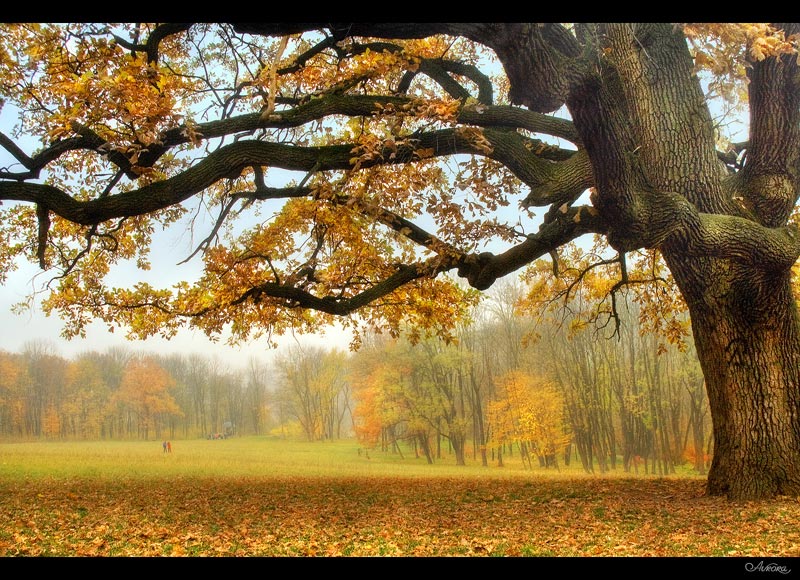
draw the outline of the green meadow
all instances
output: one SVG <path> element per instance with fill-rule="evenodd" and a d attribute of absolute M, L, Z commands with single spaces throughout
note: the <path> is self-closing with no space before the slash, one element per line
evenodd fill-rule
<path fill-rule="evenodd" d="M 585 473 L 578 462 L 556 468 L 528 467 L 523 464 L 518 453 L 504 456 L 502 468 L 494 461 L 488 466 L 481 466 L 479 457 L 469 458 L 466 466 L 457 466 L 452 455 L 446 454 L 432 466 L 422 457 L 415 457 L 413 450 L 392 453 L 361 449 L 355 440 L 308 442 L 254 436 L 221 440 L 194 439 L 171 441 L 173 452 L 164 454 L 161 441 L 117 441 L 0 443 L 0 478 L 54 478 L 109 477 L 113 478 L 190 477 L 399 477 L 516 478 L 529 479 L 533 477 L 574 478 L 596 477 Z M 675 476 L 698 478 L 686 467 L 678 471 Z M 607 473 L 608 477 L 631 476 L 623 471 L 620 464 L 619 469 Z"/>

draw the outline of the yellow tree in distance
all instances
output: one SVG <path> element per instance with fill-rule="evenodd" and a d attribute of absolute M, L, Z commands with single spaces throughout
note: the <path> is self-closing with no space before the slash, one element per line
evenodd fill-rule
<path fill-rule="evenodd" d="M 168 390 L 174 386 L 175 381 L 158 363 L 150 358 L 130 360 L 125 369 L 119 389 L 111 397 L 109 403 L 109 411 L 123 417 L 130 415 L 138 425 L 141 437 L 146 440 L 150 433 L 155 432 L 155 437 L 160 437 L 167 423 L 169 416 L 182 416 L 182 411 Z"/>
<path fill-rule="evenodd" d="M 510 371 L 497 379 L 497 398 L 489 404 L 487 411 L 490 425 L 490 445 L 518 445 L 526 461 L 530 464 L 534 457 L 542 465 L 558 467 L 556 454 L 562 452 L 571 439 L 565 428 L 563 416 L 564 399 L 554 385 L 531 376 L 522 370 Z"/>

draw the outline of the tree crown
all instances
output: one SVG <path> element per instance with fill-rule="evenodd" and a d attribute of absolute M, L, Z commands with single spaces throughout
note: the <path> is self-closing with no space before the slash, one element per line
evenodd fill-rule
<path fill-rule="evenodd" d="M 447 333 L 494 281 L 550 255 L 556 274 L 569 256 L 559 249 L 591 233 L 603 241 L 601 261 L 615 265 L 621 286 L 660 279 L 655 266 L 645 273 L 625 256 L 643 249 L 677 248 L 692 255 L 757 263 L 767 271 L 786 270 L 800 253 L 800 241 L 787 226 L 796 200 L 798 126 L 796 76 L 776 74 L 768 66 L 797 71 L 795 27 L 776 25 L 558 24 L 312 24 L 28 24 L 6 24 L 0 46 L 0 78 L 6 105 L 19 119 L 12 131 L 0 133 L 0 144 L 13 162 L 0 170 L 1 229 L 0 274 L 4 280 L 19 257 L 34 261 L 51 274 L 43 307 L 64 317 L 66 336 L 81 335 L 92 318 L 128 328 L 131 337 L 171 336 L 186 323 L 214 336 L 228 328 L 234 341 L 288 330 L 313 331 L 337 318 L 356 333 L 370 326 L 397 332 L 404 326 Z M 154 246 L 166 228 L 190 228 L 200 240 L 186 257 L 203 261 L 195 279 L 180 275 L 169 288 L 145 281 L 115 287 L 114 271 L 129 263 L 148 271 Z M 746 143 L 724 143 L 709 113 L 707 97 L 741 98 L 750 97 L 751 139 Z M 779 137 L 789 154 L 776 161 L 765 148 L 778 119 L 793 127 Z M 778 90 L 790 96 L 776 112 L 761 93 Z M 705 96 L 698 73 L 710 74 Z"/>

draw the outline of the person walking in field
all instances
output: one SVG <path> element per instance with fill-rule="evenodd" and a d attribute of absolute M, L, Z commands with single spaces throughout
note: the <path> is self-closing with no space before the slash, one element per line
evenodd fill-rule
<path fill-rule="evenodd" d="M 167 441 L 164 441 L 162 444 L 164 454 L 165 453 L 167 452 L 168 445 Z"/>
<path fill-rule="evenodd" d="M 170 453 L 172 452 L 172 448 L 171 443 L 172 442 L 168 441 L 166 443 L 166 450 L 169 454 Z"/>

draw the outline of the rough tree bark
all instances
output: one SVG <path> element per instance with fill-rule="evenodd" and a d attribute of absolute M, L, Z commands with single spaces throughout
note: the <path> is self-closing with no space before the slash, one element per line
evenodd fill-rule
<path fill-rule="evenodd" d="M 739 499 L 799 493 L 800 489 L 800 347 L 797 312 L 790 284 L 790 268 L 797 257 L 792 230 L 785 231 L 786 244 L 776 243 L 762 262 L 754 258 L 756 245 L 769 243 L 766 229 L 785 226 L 797 195 L 798 108 L 797 67 L 793 59 L 755 63 L 751 77 L 752 141 L 746 171 L 735 180 L 725 178 L 714 155 L 712 125 L 684 40 L 667 25 L 610 25 L 598 28 L 615 66 L 601 71 L 593 86 L 570 96 L 577 126 L 592 160 L 598 189 L 597 204 L 612 223 L 609 239 L 622 251 L 631 243 L 659 246 L 689 307 L 697 351 L 705 376 L 713 420 L 715 451 L 708 479 L 708 493 Z M 755 224 L 752 237 L 735 235 L 729 216 Z M 742 206 L 734 205 L 737 190 L 745 200 Z M 688 211 L 680 206 L 687 201 L 693 205 Z"/>

